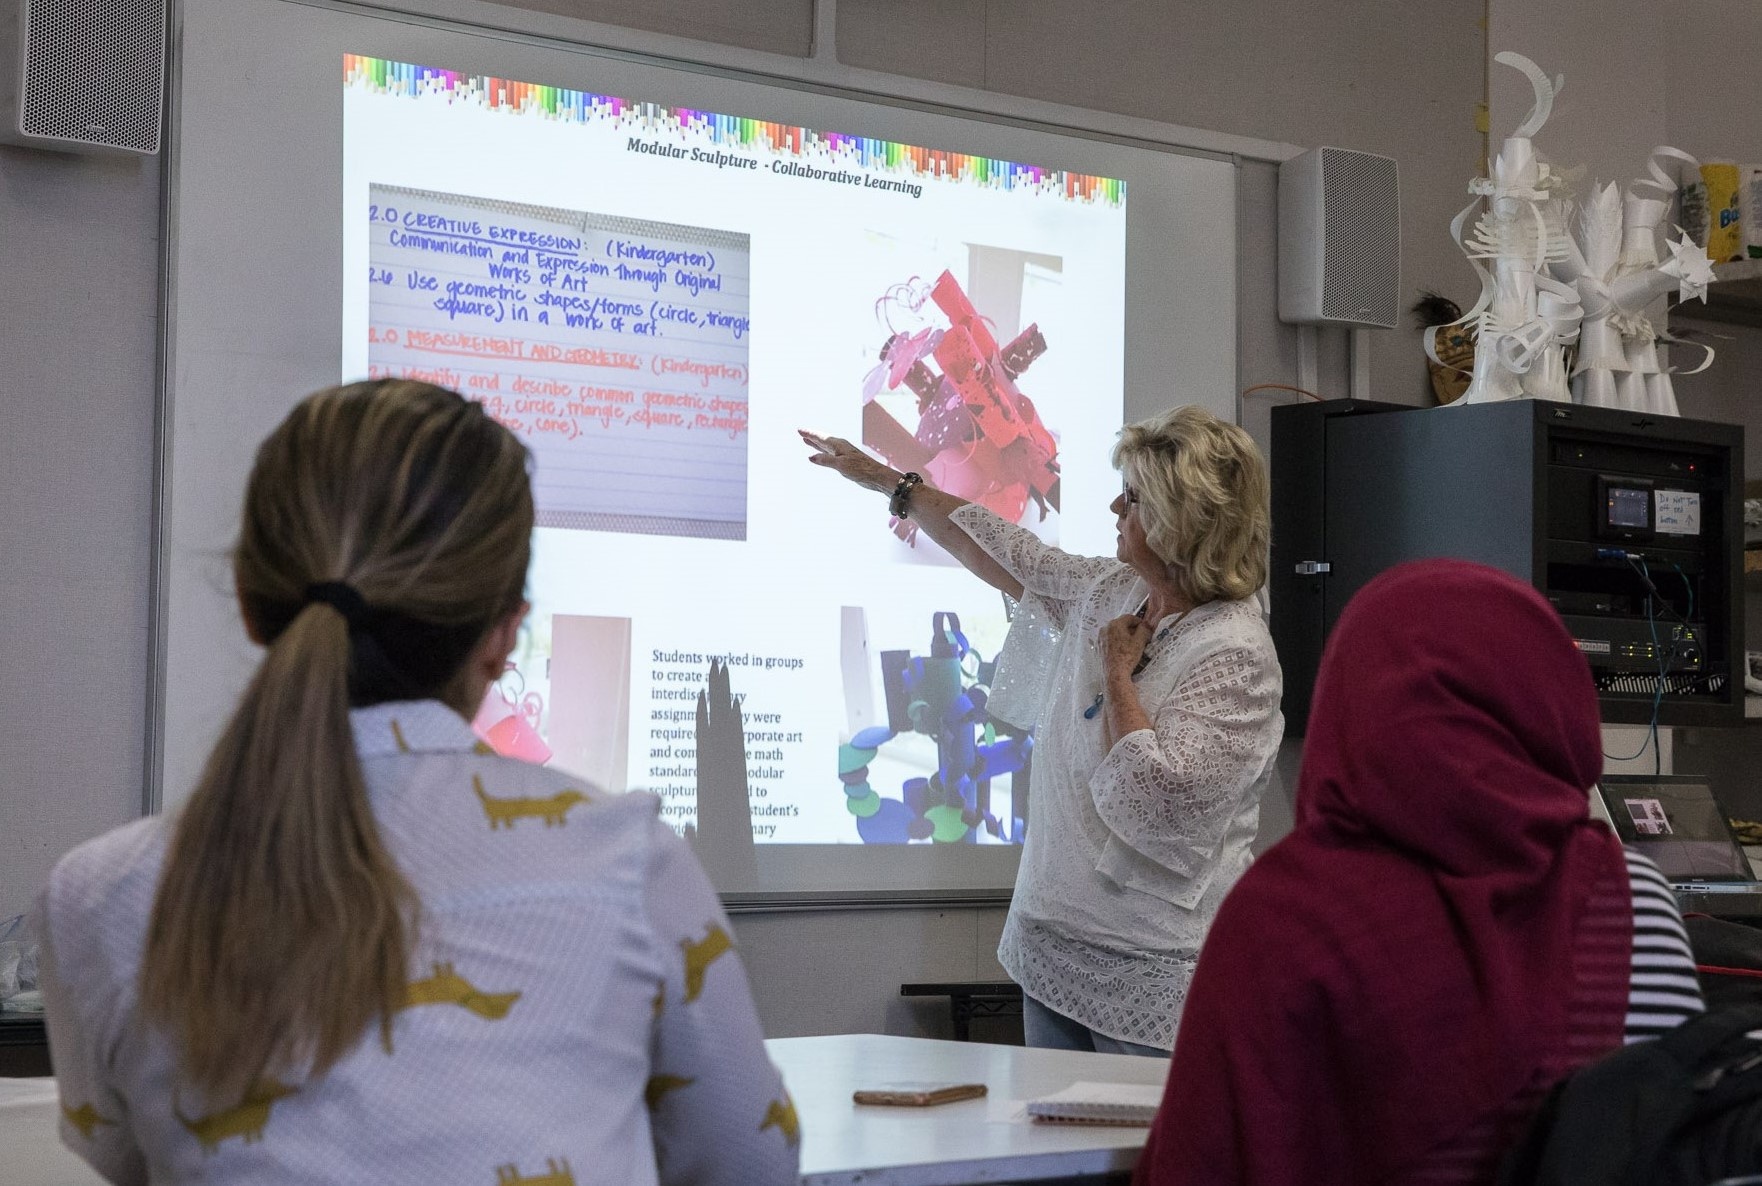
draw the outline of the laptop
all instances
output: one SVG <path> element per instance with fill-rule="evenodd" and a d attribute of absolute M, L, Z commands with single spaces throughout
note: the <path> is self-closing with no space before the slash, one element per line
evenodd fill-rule
<path fill-rule="evenodd" d="M 1651 859 L 1671 885 L 1686 913 L 1692 909 L 1712 914 L 1740 913 L 1748 916 L 1762 912 L 1762 884 L 1754 875 L 1747 855 L 1735 836 L 1705 776 L 1606 776 L 1598 783 L 1598 816 L 1610 823 L 1625 846 Z"/>

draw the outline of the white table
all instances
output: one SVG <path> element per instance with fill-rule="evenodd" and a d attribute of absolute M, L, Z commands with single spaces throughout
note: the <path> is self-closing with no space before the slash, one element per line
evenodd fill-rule
<path fill-rule="evenodd" d="M 1130 1172 L 1148 1131 L 1141 1128 L 1034 1125 L 1018 1117 L 1021 1101 L 1051 1093 L 1079 1080 L 1145 1084 L 1162 1082 L 1168 1066 L 1164 1060 L 875 1035 L 841 1035 L 770 1040 L 766 1048 L 786 1079 L 802 1122 L 802 1186 L 949 1186 L 972 1183 L 1017 1182 Z M 59 1142 L 56 1127 L 58 1105 L 53 1078 L 0 1080 L 0 1179 L 23 1186 L 93 1186 L 101 1180 Z M 858 1107 L 850 1098 L 855 1089 L 909 1081 L 983 1082 L 989 1087 L 989 1097 L 926 1108 Z"/>
<path fill-rule="evenodd" d="M 876 1035 L 839 1035 L 770 1040 L 766 1047 L 785 1078 L 802 1122 L 802 1186 L 945 1186 L 970 1183 L 1017 1182 L 1130 1172 L 1149 1130 L 1143 1128 L 1033 1124 L 1017 1116 L 1023 1101 L 1054 1092 L 1076 1081 L 1162 1084 L 1168 1070 L 1167 1060 Z M 850 1100 L 854 1090 L 910 1081 L 982 1082 L 989 1088 L 988 1098 L 922 1108 L 856 1106 Z"/>
<path fill-rule="evenodd" d="M 57 1129 L 59 1107 L 54 1078 L 0 1079 L 0 1181 L 26 1186 L 102 1186 L 102 1179 L 59 1141 Z"/>

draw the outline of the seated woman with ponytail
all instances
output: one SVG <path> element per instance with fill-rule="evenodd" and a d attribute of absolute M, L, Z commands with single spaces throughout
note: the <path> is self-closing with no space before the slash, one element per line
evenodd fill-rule
<path fill-rule="evenodd" d="M 385 380 L 320 392 L 300 404 L 257 452 L 233 566 L 245 628 L 267 651 L 180 815 L 142 820 L 85 844 L 60 861 L 39 903 L 45 995 L 67 1143 L 112 1182 L 794 1183 L 799 1135 L 791 1103 L 767 1058 L 749 989 L 716 898 L 689 850 L 660 820 L 650 795 L 609 796 L 560 772 L 501 759 L 477 744 L 467 721 L 511 648 L 521 618 L 533 514 L 526 449 L 473 402 L 427 384 Z"/>

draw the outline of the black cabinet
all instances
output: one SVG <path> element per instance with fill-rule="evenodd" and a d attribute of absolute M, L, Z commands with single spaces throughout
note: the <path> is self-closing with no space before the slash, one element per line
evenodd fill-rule
<path fill-rule="evenodd" d="M 1346 400 L 1276 408 L 1272 420 L 1272 629 L 1284 670 L 1287 731 L 1304 732 L 1315 673 L 1325 639 L 1351 595 L 1380 572 L 1406 560 L 1452 556 L 1497 567 L 1533 584 L 1552 601 L 1592 667 L 1606 722 L 1712 726 L 1741 720 L 1743 639 L 1741 598 L 1742 428 L 1732 425 L 1526 400 L 1430 410 Z"/>

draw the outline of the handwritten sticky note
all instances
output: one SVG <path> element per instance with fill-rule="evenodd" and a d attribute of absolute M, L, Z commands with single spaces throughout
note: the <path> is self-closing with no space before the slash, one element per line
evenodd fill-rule
<path fill-rule="evenodd" d="M 1701 533 L 1701 497 L 1699 492 L 1682 490 L 1658 489 L 1654 491 L 1655 505 L 1655 529 L 1658 534 L 1697 535 Z"/>
<path fill-rule="evenodd" d="M 539 526 L 735 539 L 746 538 L 750 241 L 744 233 L 373 184 L 369 199 L 369 374 L 425 380 L 460 390 L 519 435 L 535 456 L 534 494 Z"/>

